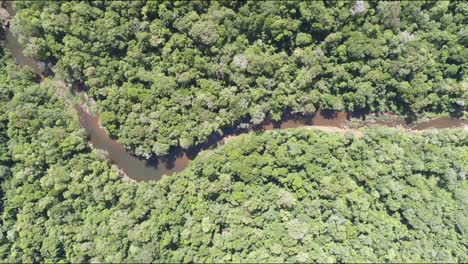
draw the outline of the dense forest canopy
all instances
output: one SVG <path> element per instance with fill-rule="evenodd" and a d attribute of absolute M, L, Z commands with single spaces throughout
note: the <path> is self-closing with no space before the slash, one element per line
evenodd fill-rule
<path fill-rule="evenodd" d="M 226 145 L 200 153 L 185 171 L 158 181 L 130 184 L 121 180 L 117 169 L 98 150 L 92 149 L 73 109 L 57 92 L 57 87 L 47 77 L 41 84 L 30 70 L 16 66 L 8 51 L 0 44 L 0 262 L 312 262 L 468 262 L 468 181 L 468 130 L 453 129 L 412 133 L 405 130 L 380 127 L 362 129 L 362 135 L 326 133 L 311 129 L 295 129 L 246 134 L 228 141 Z M 210 134 L 224 126 L 247 121 L 257 125 L 269 116 L 278 119 L 284 111 L 307 113 L 318 109 L 388 111 L 408 115 L 431 113 L 461 115 L 465 109 L 466 94 L 467 4 L 463 2 L 346 2 L 340 1 L 300 2 L 110 1 L 18 1 L 12 28 L 20 37 L 28 53 L 53 64 L 55 73 L 69 82 L 86 84 L 97 103 L 103 126 L 138 153 L 164 154 L 173 146 L 189 147 L 204 141 Z"/>
<path fill-rule="evenodd" d="M 418 134 L 386 128 L 368 129 L 360 139 L 351 134 L 329 134 L 315 130 L 289 130 L 244 135 L 215 150 L 202 152 L 185 171 L 157 182 L 130 184 L 120 181 L 116 171 L 95 151 L 91 150 L 73 112 L 67 111 L 63 100 L 54 95 L 54 87 L 46 82 L 39 86 L 27 71 L 18 71 L 6 55 L 0 61 L 0 150 L 0 171 L 2 203 L 0 221 L 0 262 L 218 262 L 427 262 L 467 262 L 468 226 L 467 209 L 468 133 L 462 129 Z"/>
<path fill-rule="evenodd" d="M 463 116 L 467 95 L 466 77 L 468 33 L 466 15 L 468 4 L 464 1 L 410 1 L 396 2 L 374 1 L 76 1 L 20 1 L 15 3 L 18 12 L 12 23 L 12 30 L 19 35 L 27 53 L 39 59 L 56 64 L 54 70 L 68 81 L 86 84 L 98 105 L 102 123 L 110 133 L 139 154 L 165 155 L 172 147 L 188 148 L 203 142 L 213 133 L 222 133 L 222 128 L 244 123 L 259 124 L 269 117 L 278 121 L 284 113 L 311 113 L 319 109 L 373 112 L 391 112 L 412 117 L 427 113 Z"/>

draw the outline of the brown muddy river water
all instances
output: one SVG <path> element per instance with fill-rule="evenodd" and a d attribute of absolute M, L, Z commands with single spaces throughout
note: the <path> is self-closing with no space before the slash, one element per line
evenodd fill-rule
<path fill-rule="evenodd" d="M 94 148 L 102 150 L 106 153 L 106 157 L 110 160 L 126 173 L 131 178 L 137 181 L 158 180 L 164 175 L 170 175 L 175 172 L 181 172 L 188 164 L 189 160 L 185 154 L 178 158 L 172 163 L 170 164 L 159 161 L 153 158 L 148 160 L 131 155 L 122 144 L 117 141 L 110 138 L 104 130 L 99 126 L 99 118 L 91 115 L 80 105 L 74 106 L 78 114 L 80 126 L 84 128 L 88 134 L 90 143 L 92 144 Z"/>
<path fill-rule="evenodd" d="M 21 66 L 30 66 L 37 75 L 42 76 L 43 70 L 45 64 L 37 61 L 30 57 L 25 56 L 23 53 L 23 48 L 18 41 L 17 37 L 13 36 L 12 32 L 11 32 L 8 27 L 5 31 L 5 38 L 4 45 L 10 52 L 16 63 Z M 14 10 L 12 7 L 12 2 L 8 1 L 5 4 L 5 9 L 10 15 L 12 18 L 15 14 Z"/>
<path fill-rule="evenodd" d="M 137 181 L 159 180 L 164 175 L 170 175 L 175 172 L 179 172 L 188 166 L 190 160 L 185 152 L 180 151 L 168 161 L 163 161 L 153 158 L 148 160 L 134 156 L 121 144 L 117 141 L 110 138 L 105 131 L 99 124 L 99 118 L 88 113 L 81 105 L 77 105 L 75 108 L 79 117 L 79 123 L 81 127 L 85 129 L 89 136 L 89 140 L 94 148 L 103 150 L 108 158 L 131 178 Z M 215 147 L 220 144 L 226 139 L 244 132 L 253 131 L 294 128 L 309 126 L 323 126 L 337 128 L 344 128 L 349 118 L 349 114 L 344 112 L 333 113 L 333 114 L 319 112 L 317 114 L 298 118 L 293 116 L 287 117 L 281 122 L 274 123 L 269 123 L 253 129 L 249 129 L 241 131 L 234 129 L 224 135 L 208 142 L 204 146 L 191 151 L 191 158 L 195 157 L 203 148 Z M 468 122 L 454 118 L 442 117 L 423 122 L 416 125 L 406 124 L 402 118 L 396 121 L 387 122 L 383 121 L 374 122 L 373 124 L 379 124 L 391 127 L 396 126 L 401 126 L 415 130 L 422 130 L 430 128 L 446 128 L 467 126 Z M 16 37 L 6 28 L 5 41 L 4 45 L 9 49 L 17 64 L 21 66 L 31 66 L 34 72 L 43 78 L 44 64 L 24 55 L 23 50 Z M 10 2 L 6 2 L 6 9 L 12 17 L 14 13 Z"/>
<path fill-rule="evenodd" d="M 412 126 L 410 124 L 410 128 L 413 130 L 425 130 L 431 128 L 452 128 L 468 126 L 468 121 L 454 118 L 446 117 L 439 117 L 441 118 L 437 118 L 422 122 L 416 125 Z"/>

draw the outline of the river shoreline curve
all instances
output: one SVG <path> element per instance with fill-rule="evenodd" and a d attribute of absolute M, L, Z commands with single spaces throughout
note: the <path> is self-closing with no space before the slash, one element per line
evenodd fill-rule
<path fill-rule="evenodd" d="M 295 115 L 285 112 L 281 121 L 273 121 L 267 118 L 262 124 L 256 126 L 250 125 L 241 128 L 235 124 L 229 127 L 221 128 L 222 134 L 213 134 L 203 143 L 187 150 L 179 147 L 172 149 L 169 154 L 163 157 L 150 156 L 146 157 L 135 156 L 130 150 L 116 140 L 109 137 L 106 131 L 100 124 L 98 115 L 93 115 L 87 104 L 93 104 L 92 99 L 88 95 L 83 85 L 73 87 L 58 79 L 64 89 L 71 89 L 75 92 L 75 96 L 84 93 L 87 103 L 79 104 L 74 104 L 66 98 L 63 91 L 57 91 L 58 96 L 64 99 L 69 107 L 76 111 L 80 125 L 88 135 L 88 140 L 92 148 L 100 150 L 109 161 L 116 166 L 121 177 L 129 181 L 137 181 L 159 180 L 165 175 L 170 175 L 176 172 L 180 172 L 188 166 L 190 160 L 196 157 L 201 151 L 214 148 L 227 142 L 231 139 L 245 133 L 268 131 L 278 129 L 286 129 L 297 128 L 316 129 L 331 133 L 344 133 L 349 132 L 361 137 L 363 132 L 356 130 L 361 127 L 368 127 L 374 125 L 380 125 L 388 127 L 400 127 L 409 132 L 417 132 L 432 128 L 450 128 L 459 127 L 468 128 L 468 121 L 449 117 L 442 117 L 426 120 L 415 124 L 406 121 L 403 117 L 386 113 L 373 116 L 365 116 L 347 112 L 319 111 L 313 113 L 301 115 Z M 9 50 L 17 65 L 31 67 L 40 78 L 41 85 L 48 76 L 54 76 L 51 66 L 24 55 L 23 50 L 17 38 L 10 30 L 11 20 L 15 14 L 11 1 L 4 1 L 0 10 L 2 17 L 2 24 L 5 34 L 5 47 Z"/>

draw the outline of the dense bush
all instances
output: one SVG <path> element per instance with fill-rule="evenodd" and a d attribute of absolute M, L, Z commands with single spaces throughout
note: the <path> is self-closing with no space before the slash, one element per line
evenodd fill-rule
<path fill-rule="evenodd" d="M 40 59 L 56 62 L 56 71 L 69 81 L 86 83 L 102 111 L 108 117 L 103 124 L 111 134 L 140 154 L 166 155 L 171 147 L 180 146 L 186 148 L 202 143 L 213 133 L 222 133 L 220 129 L 245 119 L 254 124 L 261 123 L 268 115 L 278 121 L 284 112 L 308 113 L 323 109 L 372 112 L 376 111 L 391 112 L 411 116 L 427 113 L 443 113 L 460 116 L 465 109 L 466 98 L 467 36 L 465 14 L 468 4 L 462 1 L 447 2 L 443 1 L 368 2 L 358 1 L 236 1 L 21 1 L 15 3 L 19 13 L 12 23 L 12 28 L 26 45 L 26 51 Z"/>

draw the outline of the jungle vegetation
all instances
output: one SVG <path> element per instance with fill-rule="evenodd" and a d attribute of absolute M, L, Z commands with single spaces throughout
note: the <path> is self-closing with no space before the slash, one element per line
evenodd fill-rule
<path fill-rule="evenodd" d="M 1 158 L 2 202 L 0 236 L 0 259 L 6 262 L 56 262 L 60 261 L 83 262 L 303 262 L 466 262 L 468 258 L 466 251 L 468 223 L 466 214 L 468 186 L 466 179 L 468 167 L 468 132 L 459 129 L 421 134 L 411 134 L 401 130 L 378 128 L 368 129 L 362 139 L 351 135 L 329 134 L 315 130 L 299 129 L 242 135 L 218 149 L 203 152 L 181 173 L 160 181 L 135 184 L 122 183 L 117 173 L 97 152 L 90 149 L 73 113 L 64 111 L 64 103 L 45 86 L 41 88 L 21 72 L 17 74 L 11 62 L 1 77 L 2 154 Z"/>
<path fill-rule="evenodd" d="M 362 139 L 350 134 L 328 134 L 317 130 L 297 129 L 243 135 L 214 150 L 202 152 L 183 172 L 160 181 L 132 184 L 121 182 L 116 171 L 99 153 L 88 146 L 83 130 L 79 128 L 75 113 L 65 110 L 65 103 L 46 84 L 39 87 L 29 72 L 17 70 L 10 59 L 1 59 L 0 95 L 1 145 L 0 167 L 1 191 L 0 259 L 5 262 L 197 262 L 365 262 L 466 262 L 468 219 L 466 214 L 468 186 L 466 179 L 468 167 L 468 133 L 460 129 L 414 134 L 401 130 L 382 128 L 367 129 Z"/>
<path fill-rule="evenodd" d="M 296 129 L 244 134 L 215 149 L 201 152 L 185 171 L 157 182 L 125 183 L 120 179 L 117 169 L 98 151 L 91 148 L 74 112 L 56 92 L 53 84 L 47 80 L 39 84 L 35 75 L 26 68 L 18 68 L 6 49 L 0 47 L 0 262 L 382 262 L 468 262 L 468 181 L 468 131 L 459 128 L 411 134 L 405 130 L 380 127 L 363 129 L 363 135 L 327 133 L 311 129 Z M 54 71 L 70 82 L 85 82 L 98 103 L 102 121 L 109 131 L 138 153 L 163 153 L 176 146 L 187 147 L 196 144 L 221 127 L 244 119 L 257 124 L 268 116 L 279 118 L 283 111 L 312 112 L 318 109 L 388 111 L 404 114 L 443 113 L 462 113 L 466 96 L 466 16 L 467 4 L 460 2 L 273 2 L 138 2 L 134 1 L 32 2 L 15 2 L 19 14 L 12 25 L 31 54 L 56 65 Z"/>
<path fill-rule="evenodd" d="M 26 48 L 26 53 L 55 65 L 54 71 L 69 82 L 86 84 L 93 99 L 97 100 L 102 123 L 109 133 L 140 155 L 166 155 L 174 146 L 186 149 L 204 142 L 212 133 L 221 134 L 223 128 L 235 126 L 243 123 L 260 124 L 267 118 L 279 121 L 284 113 L 312 113 L 318 110 L 359 111 L 364 113 L 389 112 L 415 118 L 427 113 L 446 114 L 459 117 L 463 115 L 467 96 L 466 75 L 468 34 L 466 16 L 468 5 L 465 1 L 409 1 L 395 2 L 373 1 L 91 1 L 20 1 L 15 3 L 17 14 L 12 23 L 12 28 Z"/>

